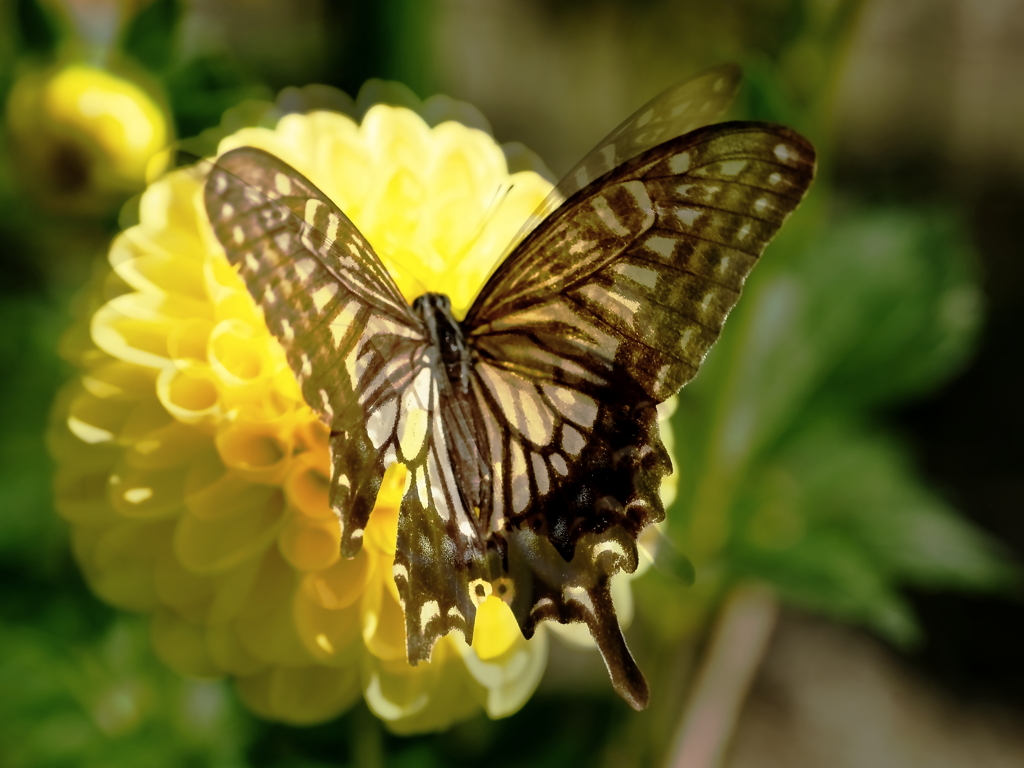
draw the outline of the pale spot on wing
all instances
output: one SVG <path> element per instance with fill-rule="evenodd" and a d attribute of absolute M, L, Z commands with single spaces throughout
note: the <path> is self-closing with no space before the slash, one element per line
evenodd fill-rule
<path fill-rule="evenodd" d="M 744 170 L 747 165 L 747 160 L 731 160 L 729 161 L 725 161 L 719 164 L 721 174 L 728 177 L 732 177 L 737 175 Z"/>
<path fill-rule="evenodd" d="M 568 474 L 568 467 L 564 458 L 561 454 L 556 453 L 549 456 L 549 461 L 553 469 L 560 475 L 564 476 Z"/>
<path fill-rule="evenodd" d="M 465 621 L 465 617 L 463 615 L 456 606 L 452 605 L 448 610 L 447 615 L 450 618 L 457 619 Z"/>
<path fill-rule="evenodd" d="M 226 191 L 228 184 L 227 174 L 223 173 L 217 173 L 214 177 L 214 186 L 217 193 L 222 194 Z"/>
<path fill-rule="evenodd" d="M 340 219 L 337 215 L 332 213 L 328 218 L 328 223 L 325 234 L 326 234 L 328 243 L 332 243 L 337 240 L 340 224 Z"/>
<path fill-rule="evenodd" d="M 660 236 L 651 236 L 644 242 L 644 246 L 666 259 L 671 258 L 674 254 L 676 243 L 676 239 Z"/>
<path fill-rule="evenodd" d="M 234 214 L 235 208 L 229 203 L 224 203 L 221 208 L 220 215 L 223 219 L 230 219 Z"/>
<path fill-rule="evenodd" d="M 510 441 L 510 451 L 512 463 L 511 470 L 512 507 L 515 513 L 523 512 L 529 501 L 529 478 L 526 472 L 527 468 L 522 446 L 516 441 Z"/>
<path fill-rule="evenodd" d="M 686 226 L 692 226 L 698 218 L 702 215 L 702 211 L 684 208 L 678 208 L 675 212 L 678 219 Z"/>
<path fill-rule="evenodd" d="M 759 198 L 754 204 L 754 210 L 759 213 L 762 213 L 770 207 L 769 201 L 765 198 Z"/>
<path fill-rule="evenodd" d="M 671 117 L 677 117 L 685 112 L 689 108 L 693 101 L 687 101 L 676 105 L 671 111 L 670 114 Z"/>
<path fill-rule="evenodd" d="M 265 289 L 262 299 L 262 303 L 269 305 L 272 305 L 276 303 L 277 299 L 276 295 L 273 289 L 268 285 Z"/>
<path fill-rule="evenodd" d="M 507 419 L 512 417 L 515 412 L 514 398 L 509 384 L 501 372 L 489 365 L 481 364 L 477 368 L 490 392 L 497 402 L 500 409 Z"/>
<path fill-rule="evenodd" d="M 672 367 L 670 364 L 664 364 L 659 370 L 655 378 L 655 387 L 658 391 L 664 385 L 666 378 Z"/>
<path fill-rule="evenodd" d="M 781 174 L 777 172 L 773 172 L 768 178 L 768 182 L 772 185 L 777 185 L 782 179 Z"/>
<path fill-rule="evenodd" d="M 566 424 L 567 425 L 563 425 L 562 441 L 562 445 L 566 452 L 574 456 L 578 456 L 585 444 L 583 437 L 579 431 Z"/>
<path fill-rule="evenodd" d="M 282 334 L 286 342 L 290 342 L 294 341 L 295 335 L 293 327 L 287 318 L 281 318 L 280 323 Z"/>
<path fill-rule="evenodd" d="M 392 567 L 392 571 L 393 575 L 396 580 L 400 578 L 407 580 L 409 575 L 406 566 L 400 563 L 394 563 Z"/>
<path fill-rule="evenodd" d="M 637 118 L 636 123 L 635 122 L 636 127 L 641 127 L 645 125 L 650 121 L 653 116 L 653 109 L 650 109 Z"/>
<path fill-rule="evenodd" d="M 397 399 L 391 399 L 372 412 L 367 419 L 367 433 L 375 448 L 379 449 L 393 434 L 397 412 Z"/>
<path fill-rule="evenodd" d="M 707 293 L 704 297 L 700 305 L 702 313 L 706 314 L 715 298 L 714 293 Z"/>
<path fill-rule="evenodd" d="M 690 154 L 687 152 L 683 152 L 673 156 L 669 160 L 669 167 L 673 174 L 683 174 L 689 170 L 691 161 Z"/>
<path fill-rule="evenodd" d="M 540 454 L 531 453 L 531 462 L 533 466 L 534 477 L 536 482 L 538 493 L 544 495 L 548 493 L 550 485 L 547 468 L 543 458 Z"/>
<path fill-rule="evenodd" d="M 428 411 L 433 383 L 430 368 L 423 368 L 403 394 L 398 428 L 400 453 L 403 459 L 412 459 L 420 454 L 426 437 L 429 417 Z"/>
<path fill-rule="evenodd" d="M 417 493 L 417 497 L 423 505 L 429 504 L 429 494 L 427 486 L 427 480 L 425 471 L 421 468 L 413 471 L 413 483 Z"/>
<path fill-rule="evenodd" d="M 307 353 L 302 351 L 300 354 L 301 366 L 300 373 L 302 377 L 308 378 L 312 373 L 312 365 Z"/>
<path fill-rule="evenodd" d="M 245 254 L 244 261 L 247 269 L 254 273 L 259 272 L 259 263 L 255 256 L 252 252 L 248 252 Z"/>
<path fill-rule="evenodd" d="M 581 238 L 571 244 L 568 252 L 574 255 L 580 255 L 588 251 L 593 247 L 594 244 Z"/>
<path fill-rule="evenodd" d="M 303 217 L 307 223 L 311 224 L 315 221 L 316 215 L 320 208 L 323 207 L 323 203 L 315 199 L 311 198 L 306 201 Z"/>
<path fill-rule="evenodd" d="M 592 615 L 595 615 L 595 609 L 592 601 L 586 589 L 582 587 L 573 585 L 568 585 L 563 588 L 563 599 L 568 602 L 575 602 L 580 605 Z"/>
<path fill-rule="evenodd" d="M 592 551 L 592 556 L 595 560 L 599 554 L 606 552 L 610 552 L 624 560 L 627 559 L 626 553 L 620 542 L 614 539 L 609 539 L 595 545 Z"/>
<path fill-rule="evenodd" d="M 274 239 L 276 246 L 281 252 L 286 254 L 289 253 L 292 247 L 292 235 L 288 232 L 281 232 L 276 235 Z"/>
<path fill-rule="evenodd" d="M 339 311 L 329 325 L 329 329 L 336 348 L 340 345 L 349 331 L 359 311 L 360 307 L 359 302 L 352 300 Z"/>
<path fill-rule="evenodd" d="M 690 344 L 693 334 L 693 328 L 688 328 L 681 334 L 679 346 L 684 350 L 688 348 Z"/>
<path fill-rule="evenodd" d="M 586 186 L 589 182 L 589 176 L 586 168 L 584 167 L 578 170 L 575 175 L 576 183 L 580 189 Z"/>
<path fill-rule="evenodd" d="M 307 281 L 316 269 L 317 263 L 313 258 L 304 258 L 294 262 L 294 268 L 301 281 Z"/>
<path fill-rule="evenodd" d="M 796 154 L 792 152 L 791 148 L 784 144 L 780 143 L 774 149 L 774 153 L 777 158 L 782 161 L 785 162 L 789 160 L 796 159 Z"/>
<path fill-rule="evenodd" d="M 620 262 L 613 268 L 615 272 L 635 282 L 652 289 L 656 286 L 659 276 L 656 270 L 649 268 L 627 263 Z"/>
<path fill-rule="evenodd" d="M 596 195 L 590 202 L 599 219 L 615 234 L 619 236 L 625 236 L 630 231 L 619 220 L 615 213 L 611 208 L 607 200 L 604 195 Z"/>
<path fill-rule="evenodd" d="M 440 617 L 441 614 L 438 602 L 435 600 L 429 600 L 422 605 L 420 613 L 420 627 L 426 627 L 429 622 L 436 618 Z"/>
<path fill-rule="evenodd" d="M 535 613 L 539 613 L 546 608 L 554 606 L 554 601 L 550 598 L 545 597 L 537 601 L 531 611 L 531 615 Z"/>
<path fill-rule="evenodd" d="M 442 485 L 441 470 L 438 464 L 437 452 L 431 451 L 429 455 L 429 470 L 428 477 L 431 496 L 431 503 L 442 522 L 448 522 L 451 517 L 447 499 L 444 493 Z"/>
<path fill-rule="evenodd" d="M 581 294 L 591 301 L 604 307 L 626 322 L 631 322 L 640 306 L 639 301 L 631 300 L 596 283 L 590 283 L 578 291 Z"/>
<path fill-rule="evenodd" d="M 738 231 L 736 236 L 738 240 L 743 241 L 749 236 L 751 229 L 749 222 L 745 222 L 741 228 Z"/>
<path fill-rule="evenodd" d="M 324 407 L 324 412 L 327 416 L 328 419 L 334 419 L 334 410 L 331 406 L 331 396 L 328 394 L 326 389 L 322 389 L 319 393 L 321 396 L 321 401 Z"/>
<path fill-rule="evenodd" d="M 589 429 L 593 424 L 596 418 L 598 407 L 596 401 L 584 393 L 553 385 L 542 385 L 545 394 L 562 416 L 585 429 Z"/>
<path fill-rule="evenodd" d="M 275 174 L 275 188 L 281 196 L 286 196 L 291 194 L 291 180 L 284 174 L 279 172 Z"/>
<path fill-rule="evenodd" d="M 518 405 L 523 417 L 523 423 L 515 425 L 522 434 L 535 445 L 544 446 L 549 444 L 553 436 L 553 419 L 545 404 L 538 399 L 532 387 L 528 388 L 518 388 Z"/>
<path fill-rule="evenodd" d="M 331 281 L 320 287 L 312 293 L 312 299 L 315 307 L 318 312 L 322 312 L 327 305 L 334 297 L 337 294 L 339 287 L 336 282 Z"/>
<path fill-rule="evenodd" d="M 245 239 L 245 235 L 244 231 L 242 227 L 237 224 L 232 230 L 232 237 L 235 243 L 239 245 L 243 243 Z"/>

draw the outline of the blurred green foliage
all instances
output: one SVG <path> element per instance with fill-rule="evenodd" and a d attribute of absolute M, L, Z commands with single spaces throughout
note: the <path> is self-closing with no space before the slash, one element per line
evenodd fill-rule
<path fill-rule="evenodd" d="M 747 60 L 746 116 L 782 121 L 810 134 L 821 151 L 823 172 L 812 197 L 769 250 L 700 376 L 684 392 L 674 421 L 680 490 L 667 535 L 697 570 L 692 588 L 654 568 L 638 585 L 638 644 L 651 656 L 671 657 L 683 639 L 699 634 L 723 593 L 740 579 L 766 580 L 791 604 L 865 626 L 901 645 L 919 639 L 919 628 L 900 590 L 905 587 L 1000 589 L 1018 576 L 994 544 L 919 480 L 911 454 L 885 424 L 887 410 L 936 387 L 965 365 L 981 326 L 982 302 L 971 247 L 956 211 L 899 207 L 869 208 L 830 194 L 827 96 L 857 3 L 839 3 L 827 14 L 820 3 L 792 1 L 773 20 L 774 42 Z M 223 683 L 182 680 L 154 660 L 142 619 L 115 614 L 89 595 L 71 559 L 64 527 L 52 513 L 43 429 L 53 393 L 68 373 L 54 354 L 73 286 L 85 279 L 116 217 L 90 223 L 59 220 L 26 202 L 0 154 L 0 238 L 5 244 L 0 300 L 0 399 L 0 573 L 4 580 L 0 628 L 0 768 L 67 766 L 284 766 L 306 768 L 334 765 L 417 767 L 475 765 L 655 764 L 674 723 L 672 712 L 629 713 L 609 694 L 542 693 L 521 713 L 501 723 L 476 718 L 443 735 L 401 739 L 388 736 L 362 706 L 338 722 L 304 730 L 262 723 L 243 712 Z M 154 0 L 121 31 L 118 54 L 145 68 L 164 87 L 182 138 L 220 125 L 223 113 L 248 99 L 270 99 L 271 87 L 229 51 L 191 55 L 179 40 L 185 2 Z M 0 7 L 0 97 L 8 90 L 17 59 L 55 56 L 61 27 L 35 0 L 17 0 Z M 428 28 L 427 4 L 389 2 L 370 14 L 374 33 L 351 49 L 365 48 L 391 24 L 397 31 L 386 68 L 365 72 L 354 64 L 340 78 L 417 72 L 419 88 L 430 82 L 429 68 L 416 65 L 427 46 L 413 31 Z M 750 35 L 767 34 L 750 21 Z"/>
<path fill-rule="evenodd" d="M 880 425 L 880 409 L 933 387 L 963 365 L 980 325 L 981 298 L 962 224 L 943 211 L 889 210 L 848 210 L 831 215 L 797 247 L 776 246 L 749 285 L 724 337 L 695 383 L 684 391 L 677 419 L 677 461 L 684 488 L 671 520 L 673 539 L 708 571 L 718 564 L 723 586 L 732 579 L 757 578 L 775 585 L 786 601 L 843 620 L 867 624 L 896 644 L 917 640 L 917 626 L 898 589 L 903 586 L 993 589 L 1009 584 L 1014 576 L 993 545 L 917 479 L 907 452 Z"/>

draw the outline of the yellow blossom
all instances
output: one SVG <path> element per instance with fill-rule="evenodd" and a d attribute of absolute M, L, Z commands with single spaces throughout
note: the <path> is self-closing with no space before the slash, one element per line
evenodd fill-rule
<path fill-rule="evenodd" d="M 83 212 L 103 212 L 144 187 L 148 173 L 159 173 L 166 166 L 167 156 L 163 151 L 172 137 L 168 114 L 153 90 L 120 74 L 84 63 L 73 62 L 24 73 L 15 81 L 8 96 L 6 118 L 14 157 L 27 185 L 48 205 Z"/>
<path fill-rule="evenodd" d="M 152 614 L 152 643 L 165 662 L 186 675 L 233 678 L 242 700 L 261 716 L 297 724 L 323 721 L 345 710 L 360 696 L 397 733 L 439 729 L 482 708 L 493 718 L 512 714 L 530 697 L 543 672 L 548 651 L 545 627 L 526 642 L 504 601 L 485 601 L 478 614 L 473 647 L 453 633 L 436 643 L 430 662 L 411 667 L 406 661 L 404 619 L 391 569 L 406 471 L 399 464 L 388 469 L 360 551 L 352 560 L 339 557 L 340 525 L 328 505 L 328 431 L 306 404 L 281 349 L 212 232 L 203 207 L 203 169 L 172 171 L 147 189 L 140 200 L 140 223 L 119 235 L 110 248 L 110 272 L 97 276 L 63 351 L 81 370 L 55 405 L 49 443 L 57 461 L 56 504 L 71 525 L 74 553 L 95 593 L 116 606 Z M 459 314 L 466 310 L 509 241 L 552 186 L 532 170 L 510 174 L 501 148 L 486 132 L 451 121 L 430 127 L 414 110 L 377 105 L 359 122 L 330 111 L 285 115 L 274 129 L 247 127 L 222 140 L 219 153 L 244 145 L 266 149 L 304 173 L 345 211 L 373 245 L 410 300 L 427 290 L 446 292 Z"/>

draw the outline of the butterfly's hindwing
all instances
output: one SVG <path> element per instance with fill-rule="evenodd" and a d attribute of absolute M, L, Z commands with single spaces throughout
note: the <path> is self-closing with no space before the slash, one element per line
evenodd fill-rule
<path fill-rule="evenodd" d="M 512 242 L 516 243 L 559 207 L 561 203 L 598 178 L 653 147 L 716 121 L 732 102 L 738 89 L 741 73 L 736 65 L 727 64 L 715 67 L 664 90 L 637 110 L 603 139 L 559 181 L 556 187 L 529 218 Z"/>

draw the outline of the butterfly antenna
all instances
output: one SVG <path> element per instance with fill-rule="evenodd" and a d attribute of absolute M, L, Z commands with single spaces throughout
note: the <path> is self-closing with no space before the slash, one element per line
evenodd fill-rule
<path fill-rule="evenodd" d="M 458 260 L 474 247 L 482 235 L 485 229 L 493 219 L 501 205 L 515 186 L 514 183 L 507 186 L 500 184 L 494 191 L 482 217 L 473 235 L 465 244 L 456 256 L 456 260 Z"/>

